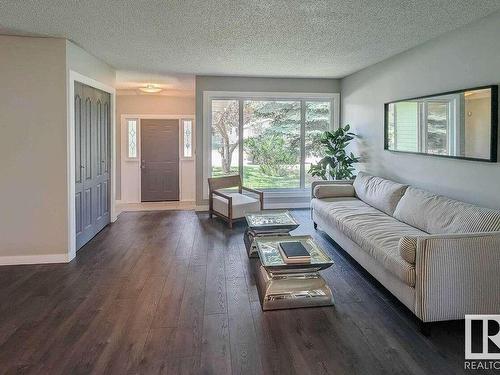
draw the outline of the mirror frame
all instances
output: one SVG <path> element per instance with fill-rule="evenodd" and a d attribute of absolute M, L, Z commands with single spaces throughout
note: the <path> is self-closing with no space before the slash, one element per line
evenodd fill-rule
<path fill-rule="evenodd" d="M 483 86 L 451 91 L 428 95 L 415 97 L 392 101 L 384 103 L 384 150 L 396 153 L 400 153 L 420 155 L 456 159 L 487 162 L 496 163 L 497 161 L 498 147 L 498 85 L 486 85 L 488 86 Z M 408 151 L 393 150 L 389 149 L 388 124 L 389 118 L 388 120 L 389 105 L 410 100 L 422 99 L 445 95 L 455 94 L 473 90 L 479 90 L 482 89 L 491 89 L 491 123 L 490 146 L 490 159 L 475 158 L 460 156 L 442 155 Z"/>

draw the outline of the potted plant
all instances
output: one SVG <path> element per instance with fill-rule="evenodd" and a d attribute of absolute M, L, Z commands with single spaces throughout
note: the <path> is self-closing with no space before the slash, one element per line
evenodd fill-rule
<path fill-rule="evenodd" d="M 353 164 L 359 162 L 359 158 L 354 156 L 352 152 L 347 155 L 346 148 L 356 135 L 349 131 L 351 126 L 347 125 L 332 132 L 326 131 L 319 141 L 322 146 L 322 150 L 325 155 L 318 163 L 312 164 L 308 172 L 313 176 L 320 177 L 324 180 L 341 180 L 352 179 L 354 170 Z"/>

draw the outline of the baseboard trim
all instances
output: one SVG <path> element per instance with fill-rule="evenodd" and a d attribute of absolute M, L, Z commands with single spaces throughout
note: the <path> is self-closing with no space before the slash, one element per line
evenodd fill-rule
<path fill-rule="evenodd" d="M 69 262 L 67 254 L 47 254 L 43 255 L 30 255 L 8 256 L 0 256 L 0 266 L 9 265 L 18 265 L 39 264 L 62 263 L 67 263 Z"/>

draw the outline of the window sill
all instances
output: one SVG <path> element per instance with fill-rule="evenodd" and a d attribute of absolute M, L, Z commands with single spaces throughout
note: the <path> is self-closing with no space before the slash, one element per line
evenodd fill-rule
<path fill-rule="evenodd" d="M 266 198 L 297 198 L 310 197 L 310 189 L 274 189 L 270 190 L 262 189 L 257 189 L 263 191 Z"/>

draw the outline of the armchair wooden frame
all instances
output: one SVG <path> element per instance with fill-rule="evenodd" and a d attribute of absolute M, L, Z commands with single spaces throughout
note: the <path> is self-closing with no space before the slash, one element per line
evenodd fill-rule
<path fill-rule="evenodd" d="M 209 192 L 209 215 L 211 219 L 215 215 L 228 222 L 230 228 L 232 228 L 234 221 L 242 218 L 233 218 L 233 208 L 232 197 L 219 191 L 219 189 L 224 189 L 238 187 L 238 191 L 241 195 L 245 191 L 258 195 L 260 203 L 260 210 L 263 210 L 263 197 L 264 193 L 261 191 L 243 186 L 240 174 L 231 176 L 212 178 L 208 178 Z M 228 216 L 214 210 L 213 209 L 213 198 L 214 194 L 227 200 L 228 204 Z"/>

